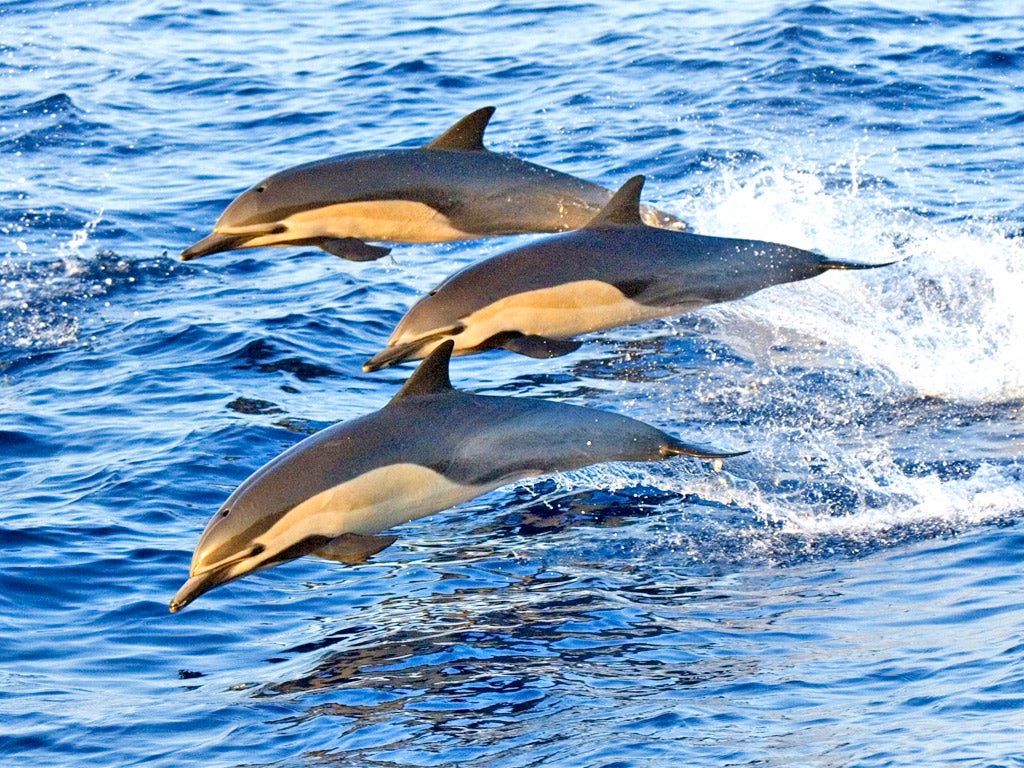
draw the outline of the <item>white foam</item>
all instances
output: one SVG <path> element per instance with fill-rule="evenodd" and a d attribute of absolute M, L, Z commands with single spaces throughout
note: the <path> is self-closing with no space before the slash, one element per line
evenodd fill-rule
<path fill-rule="evenodd" d="M 649 485 L 738 510 L 751 526 L 720 532 L 750 554 L 771 558 L 775 552 L 811 549 L 824 539 L 878 543 L 936 530 L 954 531 L 1024 515 L 1024 485 L 1021 481 L 1019 411 L 1024 392 L 1024 240 L 1009 235 L 1020 223 L 930 218 L 892 199 L 893 190 L 861 183 L 858 163 L 849 163 L 850 181 L 828 188 L 819 173 L 800 168 L 762 168 L 741 179 L 726 171 L 698 197 L 670 207 L 702 233 L 769 240 L 820 251 L 836 259 L 878 263 L 901 259 L 897 265 L 866 271 L 834 271 L 808 281 L 771 288 L 745 300 L 702 310 L 716 337 L 751 362 L 749 366 L 715 366 L 699 376 L 668 376 L 648 383 L 620 382 L 607 406 L 667 427 L 700 418 L 706 442 L 750 447 L 750 456 L 725 461 L 722 473 L 681 462 L 587 469 L 559 479 L 558 494 L 589 485 L 615 490 Z M 716 414 L 735 425 L 718 437 Z"/>
<path fill-rule="evenodd" d="M 554 488 L 530 501 L 532 506 L 591 489 L 622 493 L 651 486 L 704 502 L 701 506 L 683 507 L 673 501 L 661 502 L 655 520 L 666 524 L 635 529 L 653 535 L 646 546 L 684 551 L 697 561 L 735 560 L 788 561 L 797 556 L 826 553 L 839 544 L 849 551 L 889 545 L 916 538 L 955 534 L 977 526 L 1018 518 L 1024 511 L 1024 486 L 1009 477 L 1005 468 L 984 462 L 967 476 L 944 480 L 938 473 L 909 474 L 886 457 L 861 458 L 846 456 L 839 461 L 846 466 L 831 478 L 848 498 L 841 513 L 819 500 L 804 497 L 808 485 L 816 481 L 805 464 L 765 466 L 753 458 L 738 475 L 727 460 L 723 471 L 681 460 L 658 464 L 620 464 L 595 466 L 553 477 Z M 788 489 L 772 486 L 772 475 L 794 481 Z"/>
<path fill-rule="evenodd" d="M 705 310 L 735 328 L 738 338 L 750 335 L 750 324 L 768 328 L 777 339 L 797 334 L 849 352 L 865 367 L 883 368 L 920 395 L 967 401 L 1011 400 L 1024 396 L 1024 238 L 1010 236 L 1004 223 L 977 220 L 952 222 L 932 220 L 899 204 L 881 189 L 865 189 L 857 179 L 857 164 L 851 163 L 852 182 L 838 190 L 827 190 L 819 175 L 805 170 L 765 168 L 742 180 L 724 173 L 721 184 L 685 205 L 693 207 L 685 211 L 699 231 L 721 235 L 765 239 L 820 251 L 833 258 L 878 263 L 901 259 L 901 263 L 869 272 L 832 272 L 804 283 L 775 287 L 740 302 Z"/>

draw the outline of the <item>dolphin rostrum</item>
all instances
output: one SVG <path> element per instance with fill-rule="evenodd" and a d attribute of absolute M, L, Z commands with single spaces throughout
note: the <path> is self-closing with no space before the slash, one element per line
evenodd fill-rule
<path fill-rule="evenodd" d="M 360 262 L 378 259 L 390 250 L 367 242 L 430 243 L 539 232 L 559 232 L 583 226 L 607 203 L 613 193 L 599 185 L 506 155 L 491 152 L 483 146 L 483 133 L 495 109 L 487 106 L 464 117 L 438 137 L 419 148 L 356 152 L 296 166 L 273 175 L 238 196 L 223 212 L 210 235 L 181 252 L 185 261 L 217 252 L 267 246 L 313 245 L 342 258 Z M 683 230 L 686 223 L 646 205 L 644 215 L 652 224 Z"/>
<path fill-rule="evenodd" d="M 452 342 L 439 346 L 419 367 L 383 409 L 347 423 L 336 424 L 300 442 L 255 472 L 232 493 L 208 524 L 194 551 L 189 578 L 169 603 L 174 613 L 208 590 L 240 577 L 309 554 L 346 563 L 359 563 L 395 542 L 395 535 L 377 535 L 397 525 L 456 505 L 517 479 L 578 468 L 599 462 L 656 460 L 678 455 L 712 458 L 739 455 L 689 445 L 645 423 L 601 410 L 533 398 L 474 395 L 451 388 L 448 371 Z"/>
<path fill-rule="evenodd" d="M 832 260 L 805 250 L 771 242 L 703 236 L 651 227 L 642 222 L 638 209 L 644 176 L 635 176 L 624 184 L 610 201 L 585 227 L 520 247 L 471 265 L 451 276 L 417 302 L 397 324 L 385 348 L 362 366 L 366 372 L 425 356 L 445 340 L 454 340 L 454 355 L 464 355 L 499 348 L 534 357 L 554 357 L 574 351 L 583 343 L 572 338 L 578 335 L 683 313 L 708 304 L 738 299 L 770 286 L 810 278 L 832 269 L 856 269 L 884 266 Z"/>

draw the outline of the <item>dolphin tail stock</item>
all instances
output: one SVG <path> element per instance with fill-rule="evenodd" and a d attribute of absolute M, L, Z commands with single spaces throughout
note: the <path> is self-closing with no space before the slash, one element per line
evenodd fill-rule
<path fill-rule="evenodd" d="M 689 225 L 686 221 L 672 215 L 650 205 L 641 203 L 639 207 L 642 221 L 646 224 L 653 227 L 679 232 L 686 232 L 690 231 Z"/>

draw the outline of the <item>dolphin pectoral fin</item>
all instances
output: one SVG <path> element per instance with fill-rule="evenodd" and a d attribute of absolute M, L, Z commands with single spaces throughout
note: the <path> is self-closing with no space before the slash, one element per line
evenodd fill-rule
<path fill-rule="evenodd" d="M 749 453 L 749 451 L 724 452 L 717 449 L 689 444 L 678 441 L 674 441 L 661 447 L 661 455 L 666 458 L 671 456 L 680 455 L 702 458 L 714 459 L 735 457 Z"/>
<path fill-rule="evenodd" d="M 310 553 L 314 556 L 351 565 L 363 563 L 370 557 L 385 549 L 395 542 L 398 537 L 394 535 L 363 535 L 352 533 L 346 533 L 330 540 Z"/>
<path fill-rule="evenodd" d="M 244 236 L 213 233 L 202 239 L 183 251 L 180 256 L 181 260 L 186 261 L 215 253 L 234 250 L 244 247 L 244 243 L 250 238 Z"/>
<path fill-rule="evenodd" d="M 575 351 L 582 345 L 581 341 L 565 339 L 557 339 L 536 335 L 510 335 L 504 338 L 492 340 L 487 346 L 494 348 L 501 348 L 508 351 L 534 358 L 550 358 L 562 356 Z"/>
<path fill-rule="evenodd" d="M 361 262 L 377 260 L 390 253 L 391 249 L 386 247 L 370 245 L 357 238 L 320 238 L 311 242 L 326 252 L 338 257 L 352 261 Z"/>

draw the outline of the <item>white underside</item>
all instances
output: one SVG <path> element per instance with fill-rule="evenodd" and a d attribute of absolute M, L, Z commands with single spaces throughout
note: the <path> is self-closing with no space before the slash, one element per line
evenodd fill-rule
<path fill-rule="evenodd" d="M 272 234 L 258 235 L 245 243 L 248 248 L 288 243 L 292 241 L 325 237 L 334 238 L 357 238 L 364 241 L 405 242 L 425 243 L 459 240 L 475 237 L 455 228 L 446 217 L 431 207 L 422 203 L 399 200 L 385 200 L 344 203 L 300 211 L 278 222 L 249 226 L 235 227 L 219 226 L 214 229 L 214 233 L 226 235 L 247 235 L 284 226 L 285 231 Z"/>

